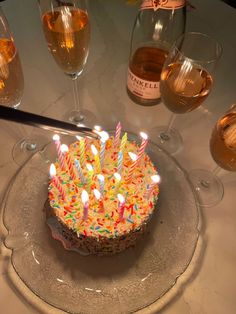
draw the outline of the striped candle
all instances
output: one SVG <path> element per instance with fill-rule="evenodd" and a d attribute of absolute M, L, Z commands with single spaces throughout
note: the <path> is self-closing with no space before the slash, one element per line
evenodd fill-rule
<path fill-rule="evenodd" d="M 119 121 L 116 127 L 115 135 L 114 140 L 114 148 L 118 147 L 120 139 L 121 129 L 121 124 Z"/>
<path fill-rule="evenodd" d="M 101 195 L 105 194 L 104 193 L 104 186 L 105 182 L 104 177 L 102 174 L 98 174 L 97 177 L 99 182 L 99 186 Z"/>
<path fill-rule="evenodd" d="M 144 154 L 145 149 L 148 142 L 148 135 L 146 133 L 142 132 L 140 132 L 140 137 L 141 135 L 142 140 L 138 153 L 137 162 L 136 160 L 137 164 L 138 164 L 143 156 Z"/>
<path fill-rule="evenodd" d="M 93 168 L 91 164 L 86 164 L 86 165 L 88 172 L 87 185 L 88 191 L 90 191 L 93 177 L 94 172 Z"/>
<path fill-rule="evenodd" d="M 144 195 L 145 198 L 148 199 L 149 199 L 155 187 L 160 181 L 160 176 L 158 175 L 153 175 L 152 177 L 151 175 L 152 182 L 151 184 L 147 186 L 147 189 Z"/>
<path fill-rule="evenodd" d="M 123 152 L 127 141 L 127 133 L 125 133 L 122 138 L 120 147 L 120 151 Z"/>
<path fill-rule="evenodd" d="M 117 171 L 121 176 L 122 171 L 123 161 L 123 153 L 120 151 L 118 154 L 118 160 Z"/>
<path fill-rule="evenodd" d="M 62 200 L 65 200 L 66 196 L 65 191 L 61 183 L 60 182 L 59 178 L 56 175 L 56 168 L 54 164 L 51 164 L 50 167 L 50 176 L 54 185 L 58 190 L 61 196 Z"/>
<path fill-rule="evenodd" d="M 117 197 L 119 201 L 119 222 L 121 222 L 123 220 L 124 216 L 125 204 L 125 200 L 123 196 L 124 195 L 118 194 Z"/>
<path fill-rule="evenodd" d="M 63 154 L 61 150 L 61 146 L 60 137 L 58 134 L 56 134 L 53 136 L 53 140 L 56 146 L 58 157 L 59 163 L 62 170 L 64 170 L 64 158 Z"/>
<path fill-rule="evenodd" d="M 81 137 L 79 141 L 79 147 L 80 159 L 80 163 L 82 167 L 84 167 L 85 161 L 85 139 Z"/>
<path fill-rule="evenodd" d="M 104 212 L 104 206 L 103 201 L 101 195 L 101 193 L 96 189 L 93 190 L 95 196 L 99 203 L 99 212 Z"/>
<path fill-rule="evenodd" d="M 103 131 L 101 133 L 100 131 L 101 141 L 100 139 L 101 144 L 100 151 L 100 162 L 102 169 L 104 165 L 105 152 L 106 144 L 106 142 L 109 138 L 109 134 L 107 132 Z"/>
<path fill-rule="evenodd" d="M 66 144 L 62 144 L 61 147 L 62 152 L 65 154 L 65 158 L 69 171 L 70 175 L 74 181 L 76 178 L 76 177 L 73 166 L 73 162 L 72 161 L 69 153 L 69 149 L 67 145 Z"/>
<path fill-rule="evenodd" d="M 97 171 L 98 173 L 102 171 L 101 170 L 100 160 L 98 156 L 98 152 L 95 146 L 95 145 L 92 144 L 91 147 L 92 152 L 94 156 L 95 164 L 96 171 Z"/>
<path fill-rule="evenodd" d="M 79 177 L 82 183 L 83 184 L 87 183 L 86 182 L 85 178 L 83 174 L 81 166 L 79 160 L 75 159 L 74 161 L 76 169 L 77 169 Z"/>
<path fill-rule="evenodd" d="M 129 169 L 128 175 L 126 180 L 128 183 L 131 179 L 133 175 L 135 168 L 137 164 L 137 155 L 131 152 L 128 152 L 128 153 L 130 157 L 133 162 L 130 168 Z"/>
<path fill-rule="evenodd" d="M 115 181 L 115 186 L 114 193 L 115 195 L 119 193 L 119 191 L 121 183 L 121 175 L 118 173 L 114 173 Z"/>

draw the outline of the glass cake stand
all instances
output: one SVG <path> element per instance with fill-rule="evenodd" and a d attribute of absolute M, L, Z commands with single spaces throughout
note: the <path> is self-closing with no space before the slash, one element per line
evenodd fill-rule
<path fill-rule="evenodd" d="M 149 306 L 155 306 L 155 314 L 175 293 L 176 287 L 183 287 L 186 279 L 180 280 L 184 277 L 192 276 L 192 270 L 188 271 L 203 243 L 200 235 L 201 223 L 201 216 L 192 187 L 185 172 L 173 157 L 169 155 L 153 143 L 149 143 L 147 151 L 157 168 L 162 179 L 160 185 L 160 194 L 155 213 L 149 227 L 147 234 L 140 240 L 136 246 L 114 256 L 106 257 L 84 256 L 76 252 L 65 250 L 59 241 L 53 239 L 45 218 L 44 205 L 47 198 L 48 178 L 48 161 L 56 159 L 56 150 L 53 143 L 49 143 L 43 152 L 37 152 L 19 171 L 9 189 L 4 202 L 3 223 L 7 230 L 5 237 L 5 246 L 11 250 L 11 258 L 12 264 L 17 274 L 30 290 L 50 305 L 70 313 L 112 313 L 131 313 Z M 129 140 L 134 135 L 128 134 Z"/>

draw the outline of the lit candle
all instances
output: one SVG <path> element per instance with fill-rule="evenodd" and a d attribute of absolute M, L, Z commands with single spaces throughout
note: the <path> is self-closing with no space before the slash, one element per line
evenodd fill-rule
<path fill-rule="evenodd" d="M 118 160 L 117 171 L 121 176 L 122 171 L 123 159 L 123 154 L 120 150 L 118 154 Z"/>
<path fill-rule="evenodd" d="M 62 144 L 61 147 L 61 151 L 65 154 L 65 158 L 69 171 L 70 174 L 73 180 L 77 179 L 76 178 L 75 171 L 74 173 L 73 163 L 69 154 L 69 149 L 67 145 L 66 144 Z"/>
<path fill-rule="evenodd" d="M 83 190 L 81 195 L 81 199 L 84 206 L 83 211 L 83 220 L 87 220 L 88 216 L 89 201 L 89 197 L 87 191 L 85 190 Z"/>
<path fill-rule="evenodd" d="M 64 158 L 63 154 L 61 150 L 61 146 L 60 137 L 58 134 L 56 134 L 53 136 L 53 140 L 56 146 L 59 162 L 60 165 L 62 170 L 64 170 Z"/>
<path fill-rule="evenodd" d="M 127 133 L 125 133 L 122 138 L 120 147 L 120 151 L 123 152 L 127 141 Z"/>
<path fill-rule="evenodd" d="M 98 174 L 97 177 L 99 182 L 100 192 L 102 196 L 104 193 L 104 182 L 105 184 L 104 176 L 102 174 Z"/>
<path fill-rule="evenodd" d="M 137 162 L 138 164 L 140 160 L 143 156 L 146 146 L 148 142 L 148 135 L 146 133 L 142 132 L 140 132 L 140 135 L 142 139 L 142 140 L 138 153 Z"/>
<path fill-rule="evenodd" d="M 109 134 L 107 132 L 103 131 L 101 133 L 100 131 L 101 141 L 100 139 L 101 144 L 100 151 L 100 160 L 101 166 L 103 169 L 104 163 L 105 154 L 106 142 L 109 138 Z"/>
<path fill-rule="evenodd" d="M 130 181 L 133 175 L 135 168 L 137 164 L 137 155 L 131 152 L 128 152 L 128 153 L 130 157 L 133 162 L 130 168 L 129 167 L 129 171 L 126 181 L 128 182 Z"/>
<path fill-rule="evenodd" d="M 62 185 L 59 180 L 59 179 L 56 175 L 56 168 L 54 164 L 51 164 L 50 167 L 50 176 L 54 185 L 58 190 L 61 196 L 62 200 L 64 200 L 66 196 L 65 191 Z"/>
<path fill-rule="evenodd" d="M 79 160 L 75 159 L 74 162 L 75 162 L 75 166 L 78 172 L 79 177 L 83 185 L 84 184 L 86 183 L 86 181 L 83 174 L 81 166 Z"/>
<path fill-rule="evenodd" d="M 121 129 L 121 124 L 119 121 L 116 127 L 115 135 L 114 140 L 114 148 L 117 147 L 118 147 L 120 139 Z"/>
<path fill-rule="evenodd" d="M 86 164 L 86 166 L 88 171 L 88 175 L 87 184 L 88 190 L 89 192 L 91 187 L 93 175 L 94 173 L 93 168 L 91 164 Z"/>
<path fill-rule="evenodd" d="M 101 168 L 100 161 L 98 154 L 98 152 L 95 146 L 95 145 L 92 144 L 91 147 L 92 152 L 94 156 L 96 170 L 97 172 L 101 172 Z"/>
<path fill-rule="evenodd" d="M 115 186 L 114 193 L 115 195 L 119 193 L 119 190 L 121 182 L 121 175 L 118 173 L 114 173 L 115 181 Z"/>
<path fill-rule="evenodd" d="M 100 194 L 99 190 L 95 189 L 93 191 L 95 196 L 99 203 L 99 212 L 104 212 L 104 206 L 101 196 L 101 192 Z"/>
<path fill-rule="evenodd" d="M 123 196 L 124 195 L 118 194 L 117 197 L 119 201 L 119 221 L 122 221 L 124 217 L 125 204 L 125 200 Z"/>
<path fill-rule="evenodd" d="M 147 185 L 147 189 L 144 195 L 145 198 L 149 199 L 155 187 L 160 181 L 160 176 L 158 175 L 153 175 L 151 176 L 152 182 L 148 187 Z"/>

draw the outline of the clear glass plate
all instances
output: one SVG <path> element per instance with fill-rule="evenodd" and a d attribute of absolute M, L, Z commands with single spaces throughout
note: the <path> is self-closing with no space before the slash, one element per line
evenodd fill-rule
<path fill-rule="evenodd" d="M 147 151 L 161 175 L 160 194 L 155 214 L 150 224 L 149 231 L 136 246 L 114 256 L 106 257 L 84 256 L 72 251 L 65 251 L 60 242 L 53 239 L 45 218 L 44 205 L 47 195 L 49 162 L 56 159 L 56 150 L 53 143 L 49 143 L 44 151 L 36 153 L 20 170 L 10 188 L 6 197 L 3 218 L 4 224 L 8 231 L 5 241 L 5 245 L 12 250 L 12 263 L 15 270 L 24 283 L 38 296 L 46 302 L 55 307 L 71 313 L 130 313 L 146 307 L 152 303 L 161 301 L 162 297 L 175 286 L 177 280 L 187 269 L 194 255 L 200 235 L 200 212 L 195 200 L 195 195 L 185 172 L 173 158 L 153 143 L 149 143 Z M 130 140 L 132 135 L 128 134 Z"/>

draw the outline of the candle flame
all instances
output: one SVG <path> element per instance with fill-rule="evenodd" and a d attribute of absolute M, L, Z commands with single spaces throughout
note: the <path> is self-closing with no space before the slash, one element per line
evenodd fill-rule
<path fill-rule="evenodd" d="M 96 198 L 98 201 L 101 197 L 101 192 L 100 194 L 99 190 L 95 189 L 93 191 Z"/>
<path fill-rule="evenodd" d="M 93 171 L 93 168 L 91 164 L 86 164 L 86 166 L 88 170 L 89 171 Z"/>
<path fill-rule="evenodd" d="M 128 153 L 132 161 L 136 161 L 137 159 L 137 155 L 135 153 L 129 152 Z"/>
<path fill-rule="evenodd" d="M 89 198 L 88 194 L 86 190 L 83 190 L 81 195 L 81 199 L 84 205 L 85 204 L 88 202 Z"/>
<path fill-rule="evenodd" d="M 58 134 L 54 134 L 56 135 L 53 135 L 53 141 L 59 141 L 60 140 L 60 136 Z"/>
<path fill-rule="evenodd" d="M 75 136 L 78 141 L 80 141 L 83 137 L 76 135 L 78 136 Z"/>
<path fill-rule="evenodd" d="M 50 166 L 50 171 L 49 169 L 50 177 L 52 177 L 56 175 L 56 168 L 54 164 L 52 163 Z"/>
<path fill-rule="evenodd" d="M 140 132 L 140 137 L 141 135 L 142 139 L 147 140 L 148 139 L 148 135 L 146 133 L 142 132 Z"/>
<path fill-rule="evenodd" d="M 91 147 L 92 152 L 95 157 L 98 153 L 97 149 L 96 149 L 95 145 L 92 144 Z"/>
<path fill-rule="evenodd" d="M 114 176 L 117 181 L 120 181 L 121 179 L 121 175 L 118 173 L 114 173 Z"/>
<path fill-rule="evenodd" d="M 103 131 L 102 130 L 102 127 L 98 125 L 95 125 L 94 127 L 94 131 L 99 132 Z"/>
<path fill-rule="evenodd" d="M 155 183 L 159 183 L 161 179 L 162 178 L 158 175 L 155 175 L 151 176 L 152 181 Z"/>
<path fill-rule="evenodd" d="M 105 131 L 101 131 L 103 132 L 100 132 L 101 140 L 102 142 L 106 142 L 109 138 L 109 134 Z"/>
<path fill-rule="evenodd" d="M 67 145 L 66 144 L 62 144 L 60 148 L 63 153 L 68 152 L 69 149 Z"/>
<path fill-rule="evenodd" d="M 122 196 L 124 195 L 118 194 L 117 193 L 117 197 L 120 203 L 124 203 L 125 201 L 124 197 Z"/>
<path fill-rule="evenodd" d="M 97 176 L 100 181 L 104 181 L 104 176 L 102 174 L 98 174 Z"/>

